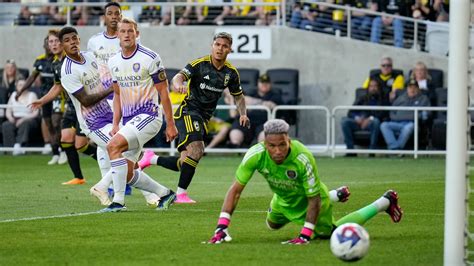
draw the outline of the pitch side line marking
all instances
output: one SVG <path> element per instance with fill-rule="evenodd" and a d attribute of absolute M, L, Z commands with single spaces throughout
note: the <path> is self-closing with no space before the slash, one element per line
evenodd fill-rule
<path fill-rule="evenodd" d="M 24 221 L 30 221 L 50 219 L 63 218 L 71 217 L 84 216 L 96 214 L 102 214 L 97 211 L 92 212 L 78 213 L 60 215 L 44 216 L 33 217 L 21 218 L 14 219 L 0 220 L 0 223 L 8 223 Z M 194 209 L 173 209 L 169 212 L 205 212 L 218 213 L 218 210 Z M 444 216 L 444 213 L 406 213 L 407 215 L 412 216 Z M 260 210 L 237 210 L 234 212 L 241 213 L 265 213 L 268 211 Z M 336 214 L 345 214 L 342 212 L 333 212 Z M 121 214 L 116 214 L 119 215 Z"/>

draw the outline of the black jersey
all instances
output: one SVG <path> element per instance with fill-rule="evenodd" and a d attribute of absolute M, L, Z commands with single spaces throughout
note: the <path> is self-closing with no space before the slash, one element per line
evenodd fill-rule
<path fill-rule="evenodd" d="M 52 64 L 53 62 L 53 58 L 52 56 L 48 56 L 45 54 L 41 54 L 43 55 L 38 56 L 35 61 L 33 66 L 34 68 L 33 72 L 39 73 L 41 82 L 41 88 L 43 94 L 47 93 L 54 83 L 53 79 L 54 73 Z"/>
<path fill-rule="evenodd" d="M 201 115 L 203 119 L 208 120 L 211 118 L 216 108 L 217 103 L 225 89 L 228 88 L 230 92 L 233 96 L 241 95 L 243 93 L 241 87 L 239 74 L 236 68 L 227 61 L 225 63 L 221 70 L 217 70 L 212 64 L 211 59 L 211 55 L 208 55 L 193 61 L 179 72 L 186 77 L 188 84 L 188 93 L 178 109 L 177 117 L 180 117 L 181 113 L 187 111 Z"/>
<path fill-rule="evenodd" d="M 61 84 L 61 68 L 64 61 L 66 57 L 65 53 L 62 58 L 60 60 L 58 56 L 54 56 L 54 59 L 52 64 L 53 72 L 53 78 L 54 84 Z M 66 99 L 67 109 L 69 111 L 73 111 L 75 112 L 72 101 L 71 100 L 69 96 L 63 91 L 60 96 Z"/>

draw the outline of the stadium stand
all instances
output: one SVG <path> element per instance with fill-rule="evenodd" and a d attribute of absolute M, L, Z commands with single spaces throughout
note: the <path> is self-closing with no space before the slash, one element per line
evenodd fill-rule
<path fill-rule="evenodd" d="M 248 93 L 257 89 L 258 77 L 259 79 L 260 72 L 258 69 L 252 68 L 239 68 L 238 71 L 239 71 L 241 86 L 245 94 L 249 94 Z"/>
<path fill-rule="evenodd" d="M 284 105 L 295 105 L 300 102 L 299 95 L 299 71 L 296 69 L 279 68 L 277 69 L 271 69 L 267 70 L 267 73 L 270 78 L 273 89 L 281 92 L 282 100 Z M 291 125 L 297 124 L 297 111 L 289 111 L 281 114 L 277 117 L 284 119 Z"/>

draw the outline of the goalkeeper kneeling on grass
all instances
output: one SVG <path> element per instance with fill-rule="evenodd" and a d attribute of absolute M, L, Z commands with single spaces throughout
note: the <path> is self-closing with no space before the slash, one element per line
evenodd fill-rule
<path fill-rule="evenodd" d="M 267 214 L 266 223 L 271 230 L 280 229 L 289 222 L 293 222 L 303 226 L 299 234 L 296 238 L 281 243 L 284 244 L 307 244 L 313 238 L 329 238 L 333 230 L 339 225 L 349 222 L 353 222 L 362 225 L 377 214 L 384 211 L 388 213 L 394 222 L 400 222 L 402 215 L 402 211 L 398 204 L 398 193 L 390 189 L 371 204 L 348 215 L 336 221 L 332 215 L 333 202 L 346 201 L 350 193 L 347 187 L 342 187 L 336 190 L 328 191 L 326 185 L 320 181 L 315 160 L 310 151 L 299 141 L 290 139 L 288 134 L 289 126 L 284 120 L 274 119 L 267 121 L 264 125 L 264 131 L 265 137 L 264 141 L 251 147 L 244 157 L 236 172 L 236 180 L 229 189 L 223 204 L 215 234 L 207 243 L 217 244 L 231 240 L 228 230 L 232 214 L 236 207 L 241 194 L 256 170 L 265 178 L 274 194 Z"/>

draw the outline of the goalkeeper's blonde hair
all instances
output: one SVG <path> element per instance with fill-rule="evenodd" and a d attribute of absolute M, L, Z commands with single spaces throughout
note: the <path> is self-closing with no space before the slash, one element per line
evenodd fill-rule
<path fill-rule="evenodd" d="M 264 132 L 265 136 L 273 134 L 288 134 L 290 126 L 289 125 L 287 122 L 281 119 L 270 119 L 272 120 L 268 120 L 264 125 Z"/>

